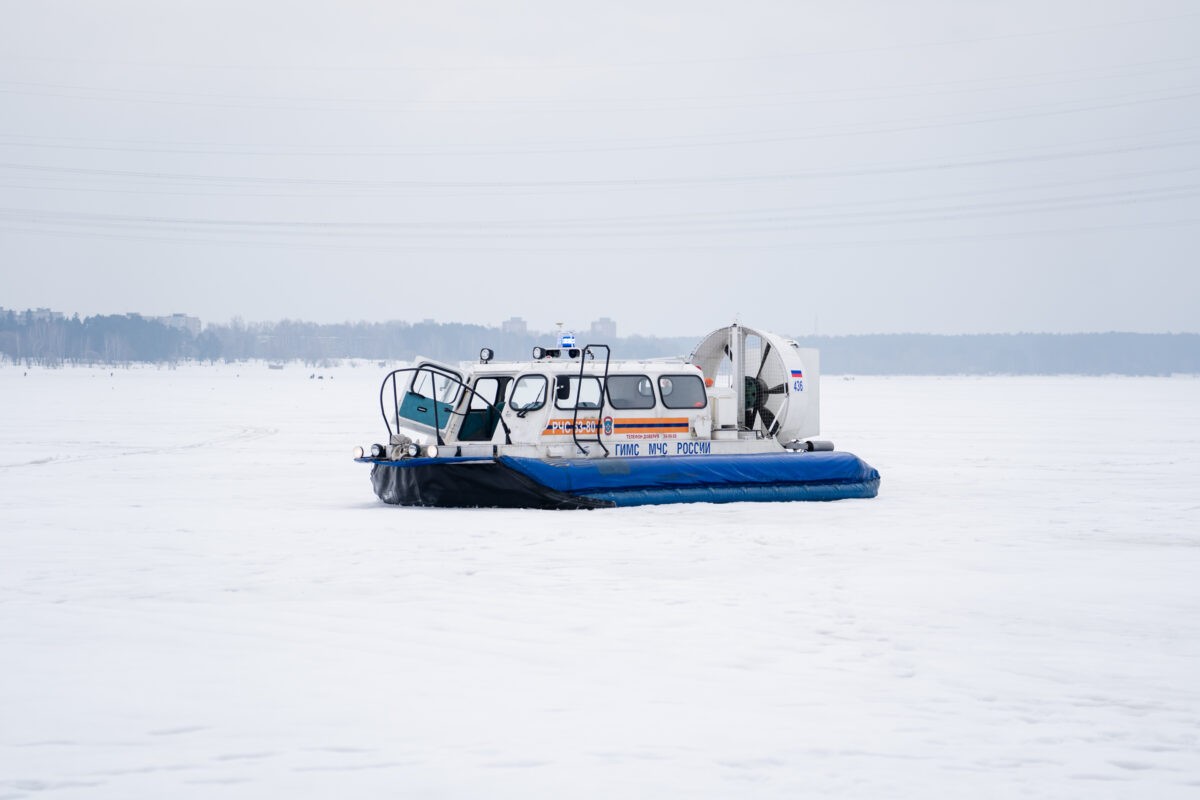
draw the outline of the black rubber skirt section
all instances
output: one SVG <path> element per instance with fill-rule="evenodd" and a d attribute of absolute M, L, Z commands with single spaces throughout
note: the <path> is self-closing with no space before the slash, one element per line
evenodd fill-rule
<path fill-rule="evenodd" d="M 616 504 L 612 500 L 572 496 L 549 488 L 518 472 L 492 460 L 474 460 L 454 461 L 422 459 L 404 462 L 376 462 L 372 468 L 371 479 L 376 494 L 383 502 L 395 505 L 462 508 L 481 507 L 549 509 L 578 509 L 611 507 Z"/>

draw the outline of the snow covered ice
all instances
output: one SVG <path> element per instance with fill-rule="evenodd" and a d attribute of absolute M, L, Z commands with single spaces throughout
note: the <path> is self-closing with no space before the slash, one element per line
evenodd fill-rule
<path fill-rule="evenodd" d="M 1194 378 L 825 378 L 823 434 L 880 469 L 884 482 L 875 501 L 670 506 L 579 512 L 402 509 L 378 503 L 352 446 L 381 440 L 376 365 L 319 369 L 244 364 L 131 369 L 0 366 L 0 798 L 527 797 L 1196 797 L 1200 789 L 1200 381 Z"/>

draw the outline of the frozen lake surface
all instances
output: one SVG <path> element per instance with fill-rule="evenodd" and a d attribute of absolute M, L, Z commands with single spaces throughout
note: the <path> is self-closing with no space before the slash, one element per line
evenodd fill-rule
<path fill-rule="evenodd" d="M 1190 798 L 1200 796 L 1200 380 L 1193 378 L 824 378 L 824 435 L 878 467 L 884 479 L 878 499 L 824 504 L 701 505 L 576 512 L 402 509 L 379 504 L 351 448 L 381 439 L 377 366 L 268 370 L 261 365 L 0 370 L 0 798 L 657 797 L 1067 797 Z"/>

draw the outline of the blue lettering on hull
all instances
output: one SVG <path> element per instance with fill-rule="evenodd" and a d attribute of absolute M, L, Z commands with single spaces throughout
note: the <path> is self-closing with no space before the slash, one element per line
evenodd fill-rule
<path fill-rule="evenodd" d="M 711 442 L 703 441 L 676 441 L 674 449 L 674 455 L 709 455 L 713 452 Z M 633 457 L 642 456 L 641 443 L 613 443 L 613 455 L 623 457 Z M 645 454 L 649 456 L 665 456 L 670 455 L 671 442 L 646 442 L 646 449 Z"/>

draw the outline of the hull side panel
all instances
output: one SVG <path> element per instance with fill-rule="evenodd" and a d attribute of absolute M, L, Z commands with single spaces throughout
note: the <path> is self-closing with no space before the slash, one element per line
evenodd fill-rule
<path fill-rule="evenodd" d="M 542 485 L 519 472 L 507 468 L 491 460 L 474 460 L 422 459 L 409 462 L 378 462 L 372 467 L 371 480 L 377 496 L 386 503 L 397 505 L 445 507 L 478 507 L 564 509 L 611 507 L 615 503 L 604 499 L 571 496 Z"/>
<path fill-rule="evenodd" d="M 828 501 L 859 498 L 874 498 L 878 494 L 879 478 L 867 481 L 818 484 L 675 487 L 667 489 L 646 489 L 593 493 L 589 497 L 611 501 L 618 507 L 683 503 L 781 502 L 804 501 Z"/>
<path fill-rule="evenodd" d="M 824 501 L 877 496 L 880 480 L 879 473 L 856 456 L 841 452 L 820 452 L 717 456 L 545 460 L 507 456 L 497 459 L 468 457 L 375 462 L 370 476 L 376 493 L 385 503 L 408 506 L 567 509 L 693 503 Z"/>
<path fill-rule="evenodd" d="M 634 490 L 663 490 L 702 487 L 790 486 L 846 483 L 879 484 L 879 472 L 853 454 L 839 451 L 808 453 L 787 452 L 716 456 L 675 456 L 632 458 L 542 460 L 501 456 L 500 462 L 544 485 L 565 493 L 593 495 Z"/>

